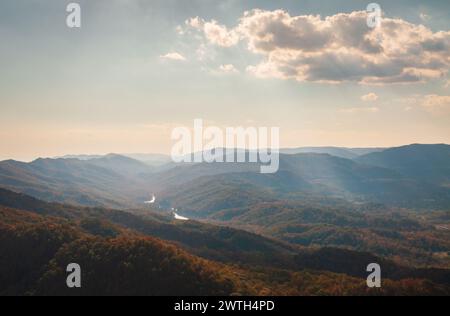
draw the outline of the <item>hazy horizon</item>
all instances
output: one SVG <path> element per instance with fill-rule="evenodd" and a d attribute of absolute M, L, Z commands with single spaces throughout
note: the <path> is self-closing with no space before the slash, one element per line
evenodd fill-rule
<path fill-rule="evenodd" d="M 170 152 L 163 153 L 161 152 L 123 152 L 107 151 L 105 152 L 79 153 L 67 153 L 59 155 L 55 155 L 45 156 L 46 155 L 32 157 L 28 159 L 17 158 L 11 157 L 3 158 L 2 159 L 0 155 L 0 161 L 13 160 L 21 162 L 31 162 L 38 159 L 52 159 L 65 158 L 73 156 L 87 156 L 85 157 L 94 156 L 98 156 L 117 155 L 121 156 L 144 155 L 158 155 L 170 157 Z M 409 143 L 392 146 L 358 146 L 354 147 L 326 145 L 324 146 L 302 146 L 284 147 L 280 147 L 280 150 L 300 149 L 307 148 L 325 148 L 354 149 L 384 149 L 395 148 L 413 145 L 446 145 L 450 146 L 450 144 L 446 143 Z M 237 147 L 234 149 L 243 149 Z M 196 152 L 191 152 L 192 155 Z M 225 150 L 228 147 L 224 147 Z"/>

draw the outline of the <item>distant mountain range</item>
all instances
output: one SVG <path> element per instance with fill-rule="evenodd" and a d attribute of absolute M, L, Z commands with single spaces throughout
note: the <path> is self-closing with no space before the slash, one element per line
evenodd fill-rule
<path fill-rule="evenodd" d="M 115 155 L 110 155 L 104 157 L 87 160 L 71 159 L 38 159 L 30 163 L 24 163 L 11 160 L 0 162 L 0 184 L 4 187 L 8 188 L 50 201 L 64 202 L 92 206 L 104 205 L 114 207 L 122 207 L 129 206 L 138 201 L 148 198 L 150 193 L 145 188 L 145 183 L 139 179 L 141 174 L 153 172 L 153 168 L 131 158 Z"/>
<path fill-rule="evenodd" d="M 39 159 L 30 163 L 11 161 L 0 162 L 0 186 L 50 201 L 74 203 L 89 206 L 105 206 L 123 208 L 140 206 L 155 193 L 159 203 L 188 211 L 196 216 L 225 209 L 250 205 L 256 201 L 303 200 L 307 197 L 325 201 L 340 199 L 353 203 L 374 203 L 413 208 L 445 208 L 450 206 L 450 145 L 410 145 L 402 147 L 386 149 L 304 148 L 280 154 L 280 170 L 274 174 L 260 174 L 258 163 L 220 163 L 176 164 L 170 162 L 164 165 L 154 166 L 144 162 L 149 156 L 140 156 L 141 160 L 114 154 L 98 157 L 91 157 L 56 159 Z M 329 153 L 343 156 L 345 152 L 359 155 L 350 159 L 338 157 Z M 309 150 L 328 153 L 302 153 Z"/>
<path fill-rule="evenodd" d="M 382 203 L 387 205 L 417 208 L 448 208 L 450 204 L 450 193 L 447 178 L 450 161 L 448 154 L 449 145 L 412 145 L 360 156 L 353 160 L 341 158 L 327 154 L 305 153 L 280 155 L 280 170 L 275 174 L 258 174 L 258 164 L 199 164 L 179 167 L 154 175 L 158 181 L 160 198 L 165 198 L 176 207 L 195 212 L 210 212 L 228 208 L 250 205 L 253 201 L 298 200 L 315 197 L 322 200 L 341 199 L 359 203 Z M 370 163 L 371 157 L 388 157 L 394 152 L 405 153 L 399 158 L 390 164 Z M 411 161 L 416 163 L 408 169 L 401 167 L 411 165 Z M 419 155 L 421 160 L 417 162 Z M 428 162 L 426 157 L 430 157 Z"/>
<path fill-rule="evenodd" d="M 103 158 L 110 156 L 118 156 L 127 157 L 144 163 L 150 166 L 154 167 L 158 167 L 167 164 L 171 162 L 171 157 L 167 155 L 161 154 L 144 154 L 137 153 L 133 154 L 118 154 L 96 155 L 69 155 L 54 157 L 54 159 L 73 159 L 86 160 L 84 161 Z"/>
<path fill-rule="evenodd" d="M 361 156 L 356 159 L 357 162 L 395 170 L 408 177 L 426 181 L 430 183 L 448 185 L 450 184 L 450 146 L 442 144 L 434 145 L 424 145 L 417 144 L 396 148 L 387 149 L 381 152 L 376 152 Z"/>
<path fill-rule="evenodd" d="M 338 157 L 349 159 L 353 159 L 358 157 L 364 155 L 375 152 L 381 152 L 387 148 L 356 148 L 334 147 L 301 147 L 299 148 L 292 148 L 280 149 L 280 153 L 287 154 L 312 153 L 327 154 Z"/>
<path fill-rule="evenodd" d="M 388 148 L 357 148 L 335 147 L 300 147 L 296 148 L 284 148 L 280 149 L 280 153 L 285 154 L 312 153 L 316 153 L 327 154 L 338 157 L 350 159 L 353 159 L 366 154 L 383 151 Z M 170 163 L 172 160 L 169 155 L 159 154 L 131 153 L 133 154 L 126 153 L 124 154 L 118 154 L 118 155 L 131 158 L 145 163 L 151 166 L 158 167 Z M 100 155 L 90 155 L 83 154 L 79 155 L 69 155 L 54 157 L 56 159 L 70 159 L 89 160 L 101 158 L 108 156 L 114 155 L 116 154 Z"/>

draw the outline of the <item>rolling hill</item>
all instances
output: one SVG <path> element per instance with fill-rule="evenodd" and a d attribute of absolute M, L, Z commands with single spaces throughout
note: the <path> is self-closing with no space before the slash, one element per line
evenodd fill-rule
<path fill-rule="evenodd" d="M 24 163 L 11 160 L 0 162 L 0 184 L 4 187 L 49 201 L 62 202 L 91 206 L 129 207 L 131 205 L 137 205 L 149 197 L 150 192 L 145 189 L 145 183 L 139 179 L 139 174 L 146 172 L 151 172 L 151 168 L 137 161 L 124 157 L 115 155 L 91 160 L 67 159 L 38 159 L 30 163 Z"/>
<path fill-rule="evenodd" d="M 384 150 L 383 148 L 356 148 L 334 147 L 302 147 L 298 148 L 286 148 L 280 149 L 280 153 L 285 154 L 313 153 L 322 154 L 328 154 L 337 157 L 349 159 L 353 159 L 359 157 L 360 155 L 367 154 Z"/>
<path fill-rule="evenodd" d="M 325 154 L 312 153 L 280 154 L 280 170 L 274 174 L 259 174 L 259 163 L 205 163 L 171 164 L 168 168 L 157 169 L 134 159 L 118 155 L 110 155 L 85 160 L 73 159 L 39 159 L 30 163 L 11 161 L 0 162 L 0 185 L 13 190 L 26 193 L 44 200 L 91 206 L 103 206 L 119 208 L 140 207 L 155 192 L 162 206 L 170 206 L 198 212 L 210 212 L 249 205 L 258 201 L 291 200 L 302 200 L 308 197 L 329 201 L 340 199 L 358 203 L 382 203 L 390 206 L 439 209 L 450 207 L 450 186 L 449 145 L 412 145 L 363 155 L 354 159 L 347 159 Z M 360 149 L 362 153 L 368 149 Z"/>
<path fill-rule="evenodd" d="M 358 157 L 356 161 L 366 164 L 395 170 L 408 177 L 431 183 L 449 185 L 450 183 L 450 145 L 441 144 L 433 145 L 416 144 L 395 148 L 391 148 L 381 152 L 372 153 Z"/>
<path fill-rule="evenodd" d="M 0 294 L 5 295 L 216 295 L 395 295 L 431 294 L 444 295 L 449 293 L 449 272 L 442 269 L 418 269 L 402 267 L 390 261 L 365 253 L 330 248 L 318 251 L 313 249 L 305 250 L 242 231 L 193 222 L 171 222 L 157 214 L 148 213 L 144 215 L 106 209 L 81 208 L 68 205 L 52 204 L 6 190 L 0 190 L 0 259 L 5 259 L 0 266 Z M 383 289 L 368 289 L 365 285 L 362 269 L 368 260 L 376 260 L 382 263 L 386 270 Z M 65 266 L 71 262 L 78 262 L 83 268 L 83 285 L 81 289 L 69 290 L 65 285 Z M 217 251 L 222 255 L 222 259 L 215 259 L 204 247 Z M 341 264 L 344 257 L 347 263 Z M 234 248 L 227 250 L 226 245 Z M 160 237 L 163 231 L 166 237 Z"/>
<path fill-rule="evenodd" d="M 438 208 L 450 206 L 450 189 L 437 184 L 431 183 L 424 184 L 422 180 L 415 178 L 411 178 L 395 170 L 356 162 L 352 160 L 336 157 L 326 154 L 296 154 L 294 155 L 280 155 L 280 170 L 274 174 L 258 174 L 259 167 L 255 164 L 225 164 L 217 163 L 209 164 L 205 163 L 178 167 L 165 172 L 156 174 L 157 184 L 154 188 L 160 198 L 174 207 L 192 212 L 206 211 L 208 212 L 248 205 L 256 201 L 291 200 L 303 200 L 307 196 L 313 196 L 322 200 L 343 199 L 360 203 L 383 203 L 388 205 L 421 208 Z"/>

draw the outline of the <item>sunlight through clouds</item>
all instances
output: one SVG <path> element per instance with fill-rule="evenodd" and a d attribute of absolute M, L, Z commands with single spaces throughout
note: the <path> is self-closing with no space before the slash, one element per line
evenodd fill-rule
<path fill-rule="evenodd" d="M 229 29 L 215 20 L 206 21 L 199 17 L 192 18 L 186 21 L 186 26 L 202 33 L 208 42 L 226 48 L 235 46 L 242 41 L 246 43 L 248 52 L 262 56 L 266 59 L 255 65 L 247 65 L 248 72 L 258 77 L 269 78 L 294 79 L 298 81 L 306 81 L 336 83 L 348 81 L 374 85 L 423 82 L 444 77 L 448 72 L 450 65 L 450 31 L 434 32 L 422 25 L 413 24 L 399 18 L 384 18 L 382 27 L 370 29 L 367 25 L 367 13 L 363 11 L 356 11 L 349 13 L 340 13 L 332 16 L 322 17 L 318 15 L 304 15 L 294 16 L 284 10 L 271 11 L 257 9 L 244 12 L 236 27 Z"/>

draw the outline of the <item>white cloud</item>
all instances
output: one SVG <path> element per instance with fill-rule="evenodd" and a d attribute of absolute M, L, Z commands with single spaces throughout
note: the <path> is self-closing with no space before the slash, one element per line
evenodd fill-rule
<path fill-rule="evenodd" d="M 208 49 L 206 45 L 205 44 L 201 44 L 196 51 L 197 59 L 201 61 L 206 59 L 208 55 Z"/>
<path fill-rule="evenodd" d="M 421 14 L 419 15 L 421 20 L 424 22 L 425 22 L 429 21 L 431 17 L 427 14 L 423 13 L 419 13 Z"/>
<path fill-rule="evenodd" d="M 405 105 L 405 110 L 410 110 L 414 108 L 421 108 L 430 113 L 436 115 L 445 115 L 450 114 L 450 96 L 444 95 L 428 94 L 430 95 L 415 95 L 408 97 L 400 98 L 393 101 L 397 102 L 397 103 Z"/>
<path fill-rule="evenodd" d="M 197 16 L 198 17 L 191 18 L 187 20 L 186 21 L 185 23 L 186 25 L 196 29 L 199 29 L 203 28 L 204 22 L 204 21 Z"/>
<path fill-rule="evenodd" d="M 240 38 L 238 32 L 235 30 L 228 30 L 226 26 L 218 24 L 218 22 L 214 20 L 208 22 L 198 17 L 194 17 L 189 19 L 185 22 L 186 26 L 193 29 L 202 31 L 207 40 L 211 43 L 223 47 L 230 47 L 235 45 L 239 42 Z"/>
<path fill-rule="evenodd" d="M 183 27 L 182 26 L 178 26 L 175 28 L 175 32 L 176 31 L 178 35 L 184 35 L 185 33 L 185 31 Z"/>
<path fill-rule="evenodd" d="M 219 67 L 219 71 L 222 73 L 229 74 L 234 74 L 239 72 L 234 65 L 230 64 L 224 64 Z"/>
<path fill-rule="evenodd" d="M 187 59 L 184 56 L 179 53 L 175 52 L 170 52 L 168 53 L 159 57 L 162 59 L 169 60 L 180 61 L 184 61 Z"/>
<path fill-rule="evenodd" d="M 237 44 L 239 40 L 239 37 L 235 30 L 229 31 L 224 25 L 219 25 L 216 21 L 212 20 L 211 22 L 206 22 L 203 27 L 206 38 L 212 43 L 224 47 L 229 47 L 233 46 Z"/>
<path fill-rule="evenodd" d="M 401 19 L 383 18 L 382 27 L 373 29 L 367 26 L 367 15 L 365 11 L 338 14 L 324 18 L 312 15 L 292 16 L 285 10 L 267 11 L 258 9 L 245 12 L 235 27 L 230 29 L 214 20 L 207 22 L 198 17 L 185 21 L 188 26 L 201 32 L 206 40 L 212 44 L 224 47 L 236 46 L 240 41 L 245 41 L 249 52 L 260 55 L 265 59 L 260 64 L 248 65 L 247 70 L 256 76 L 298 80 L 303 81 L 337 83 L 347 81 L 374 85 L 423 82 L 445 76 L 450 69 L 450 31 L 434 32 L 425 26 L 412 24 Z"/>
<path fill-rule="evenodd" d="M 369 93 L 367 94 L 362 96 L 361 99 L 362 101 L 369 102 L 373 102 L 378 100 L 379 98 L 377 94 L 373 93 Z"/>

